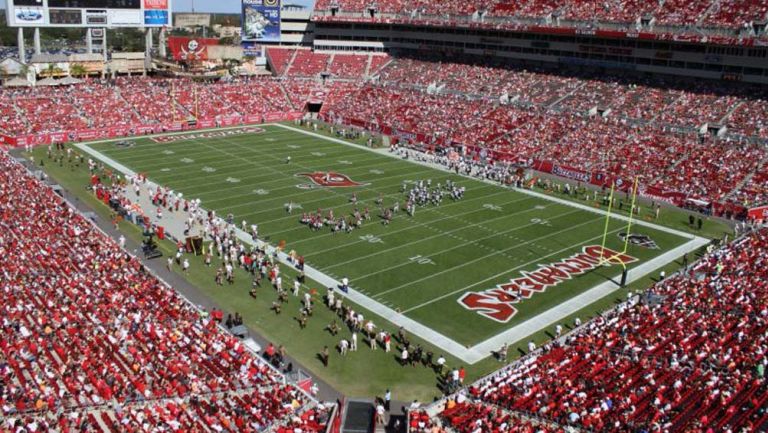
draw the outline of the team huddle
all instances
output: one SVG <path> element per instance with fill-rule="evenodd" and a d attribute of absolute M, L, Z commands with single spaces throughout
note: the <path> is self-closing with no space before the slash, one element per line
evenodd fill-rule
<path fill-rule="evenodd" d="M 414 216 L 417 205 L 424 207 L 430 204 L 434 206 L 439 206 L 442 202 L 443 198 L 447 195 L 454 201 L 462 199 L 465 192 L 465 187 L 459 187 L 450 179 L 446 181 L 445 185 L 438 183 L 433 189 L 431 178 L 425 181 L 421 180 L 414 183 L 413 187 L 409 189 L 406 183 L 402 183 L 401 192 L 406 193 L 407 199 L 405 208 L 410 216 Z"/>
<path fill-rule="evenodd" d="M 397 199 L 391 207 L 384 206 L 384 196 L 380 193 L 374 202 L 380 211 L 378 215 L 383 225 L 388 225 L 400 210 L 404 210 L 410 217 L 415 217 L 416 207 L 439 206 L 445 197 L 449 197 L 453 201 L 462 200 L 466 191 L 465 187 L 456 185 L 451 179 L 447 180 L 445 184 L 438 183 L 433 188 L 431 179 L 411 182 L 412 186 L 408 188 L 409 182 L 403 182 L 400 193 L 404 195 L 404 206 L 401 207 L 401 202 Z M 357 193 L 352 193 L 348 202 L 355 206 L 352 212 L 346 216 L 342 215 L 336 216 L 332 208 L 325 211 L 320 207 L 316 212 L 303 212 L 300 218 L 300 223 L 306 225 L 313 231 L 319 231 L 328 226 L 332 233 L 349 233 L 362 226 L 364 222 L 372 219 L 370 210 L 366 205 L 361 212 L 359 207 Z M 290 215 L 295 206 L 292 202 L 286 206 L 286 210 Z"/>

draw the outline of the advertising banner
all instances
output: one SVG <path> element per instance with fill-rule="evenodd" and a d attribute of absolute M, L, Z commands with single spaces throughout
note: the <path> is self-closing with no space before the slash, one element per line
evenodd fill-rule
<path fill-rule="evenodd" d="M 51 133 L 49 134 L 50 138 L 50 143 L 63 143 L 67 141 L 67 134 L 64 132 L 54 132 L 56 133 Z"/>
<path fill-rule="evenodd" d="M 7 136 L 9 135 L 0 134 L 0 144 L 11 146 L 15 146 L 17 144 L 17 140 L 15 137 Z"/>
<path fill-rule="evenodd" d="M 45 23 L 45 19 L 42 8 L 30 7 L 16 7 L 13 11 L 13 16 L 11 17 L 17 26 L 26 26 L 41 25 Z"/>
<path fill-rule="evenodd" d="M 215 121 L 214 119 L 198 119 L 197 124 L 198 129 L 212 128 L 216 126 Z"/>
<path fill-rule="evenodd" d="M 211 14 L 191 13 L 174 13 L 174 19 L 175 27 L 189 27 L 206 26 L 210 26 L 211 22 Z"/>
<path fill-rule="evenodd" d="M 748 214 L 749 219 L 756 220 L 768 220 L 768 205 L 749 209 Z"/>
<path fill-rule="evenodd" d="M 207 60 L 208 56 L 207 47 L 211 45 L 218 45 L 218 39 L 212 38 L 197 38 L 172 36 L 168 38 L 168 45 L 174 59 L 178 61 L 184 61 Z"/>
<path fill-rule="evenodd" d="M 239 124 L 242 120 L 240 116 L 223 116 L 219 118 L 219 125 L 222 126 L 231 126 Z"/>
<path fill-rule="evenodd" d="M 168 8 L 168 0 L 144 0 L 144 9 L 161 10 L 167 10 Z"/>
<path fill-rule="evenodd" d="M 252 41 L 242 41 L 243 55 L 245 56 L 259 58 L 264 57 L 264 46 L 256 43 Z"/>
<path fill-rule="evenodd" d="M 255 123 L 261 123 L 262 121 L 262 116 L 257 114 L 253 114 L 249 115 L 246 115 L 244 119 L 244 123 L 252 124 Z"/>
<path fill-rule="evenodd" d="M 120 26 L 125 25 L 141 25 L 141 11 L 135 10 L 108 10 L 107 14 L 108 16 L 108 20 L 110 25 L 116 25 Z"/>
<path fill-rule="evenodd" d="M 150 134 L 154 133 L 155 127 L 151 125 L 135 125 L 131 128 L 133 129 L 135 134 Z"/>
<path fill-rule="evenodd" d="M 280 0 L 243 0 L 242 5 L 242 40 L 247 41 L 272 42 L 280 42 Z"/>
<path fill-rule="evenodd" d="M 144 24 L 152 26 L 165 26 L 169 25 L 169 16 L 167 10 L 144 10 Z"/>

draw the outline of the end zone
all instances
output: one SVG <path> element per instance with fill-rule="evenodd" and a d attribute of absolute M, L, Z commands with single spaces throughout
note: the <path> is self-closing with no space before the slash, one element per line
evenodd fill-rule
<path fill-rule="evenodd" d="M 447 353 L 469 364 L 473 364 L 491 355 L 491 351 L 496 350 L 504 343 L 513 344 L 542 329 L 555 323 L 619 289 L 618 285 L 611 281 L 606 281 L 543 312 L 513 327 L 470 347 L 464 345 L 418 322 L 353 288 L 346 294 L 346 298 L 397 326 L 401 326 L 413 334 L 428 341 Z M 628 274 L 627 282 L 631 283 L 683 255 L 696 250 L 710 241 L 707 239 L 643 221 L 635 221 L 635 224 L 674 234 L 691 240 L 631 269 Z M 73 143 L 75 147 L 106 163 L 126 175 L 136 175 L 132 170 L 89 146 L 89 144 L 116 141 L 114 140 L 102 140 L 86 143 Z M 267 124 L 261 126 L 275 126 L 327 141 L 333 142 L 397 159 L 398 157 L 389 153 L 366 148 L 337 139 L 279 124 Z M 549 201 L 598 214 L 604 215 L 606 211 L 528 190 L 516 190 L 516 191 Z M 339 287 L 340 281 L 310 266 L 304 266 L 307 277 L 327 287 Z M 240 240 L 249 243 L 253 242 L 250 235 L 238 229 L 236 234 Z M 424 162 L 410 161 L 414 163 L 445 171 L 442 167 Z M 279 253 L 279 260 L 288 266 L 286 253 Z M 267 248 L 270 252 L 275 251 L 273 247 L 259 240 L 259 245 Z M 613 219 L 625 220 L 629 219 L 621 215 L 610 215 Z M 183 136 L 187 133 L 172 133 L 167 135 Z M 472 178 L 477 181 L 484 180 Z"/>

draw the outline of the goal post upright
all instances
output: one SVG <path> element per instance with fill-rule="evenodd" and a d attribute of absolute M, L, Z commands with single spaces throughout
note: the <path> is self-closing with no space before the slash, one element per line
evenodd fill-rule
<path fill-rule="evenodd" d="M 611 191 L 611 202 L 606 217 L 605 232 L 604 230 L 603 241 L 601 247 L 601 265 L 609 263 L 615 258 L 623 255 L 627 253 L 629 244 L 629 239 L 634 218 L 634 211 L 636 203 L 639 178 L 635 176 L 631 192 L 632 198 L 631 200 L 629 216 L 627 222 L 622 251 L 609 257 L 604 256 L 605 247 L 607 240 L 608 229 L 611 216 L 612 198 L 615 192 L 615 184 L 612 184 Z M 627 266 L 623 261 L 619 260 L 618 263 L 622 268 L 621 280 L 619 285 L 623 288 L 626 284 L 627 274 Z"/>
<path fill-rule="evenodd" d="M 634 212 L 636 201 L 637 195 L 638 181 L 638 177 L 636 176 L 633 183 L 632 192 L 632 199 L 631 203 L 629 219 L 628 218 L 627 228 L 624 241 L 624 246 L 622 252 L 622 254 L 626 253 L 628 250 L 629 239 L 631 231 L 632 224 L 634 219 Z"/>
<path fill-rule="evenodd" d="M 614 197 L 615 187 L 615 183 L 612 182 L 608 200 L 608 207 L 606 213 L 605 220 L 604 231 L 601 243 L 600 260 L 599 266 L 602 266 L 606 261 L 604 255 L 605 249 L 605 245 L 607 241 L 607 237 Z"/>

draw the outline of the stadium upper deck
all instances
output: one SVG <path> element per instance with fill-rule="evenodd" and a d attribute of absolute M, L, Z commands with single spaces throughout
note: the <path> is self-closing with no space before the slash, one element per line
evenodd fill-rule
<path fill-rule="evenodd" d="M 376 1 L 354 0 L 319 0 L 315 8 L 319 15 L 327 18 L 326 12 L 334 11 L 343 13 L 333 16 L 343 20 L 344 13 L 356 13 L 372 15 L 371 10 L 381 18 L 430 18 L 448 21 L 470 16 L 479 24 L 498 24 L 512 19 L 534 21 L 539 20 L 547 24 L 571 24 L 575 26 L 587 25 L 592 28 L 602 28 L 636 30 L 657 27 L 663 32 L 671 32 L 695 29 L 705 29 L 745 36 L 755 36 L 753 24 L 764 25 L 768 14 L 768 5 L 762 1 L 711 0 L 643 2 L 635 0 L 567 0 L 563 1 L 541 0 L 529 0 L 519 1 L 503 0 L 443 1 L 439 2 L 424 0 L 382 0 Z"/>

